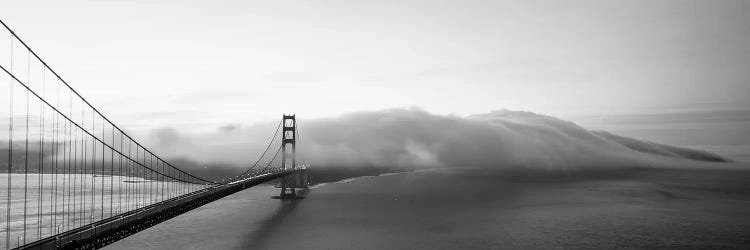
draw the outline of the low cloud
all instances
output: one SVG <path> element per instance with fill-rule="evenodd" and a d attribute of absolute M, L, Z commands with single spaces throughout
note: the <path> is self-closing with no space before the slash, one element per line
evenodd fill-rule
<path fill-rule="evenodd" d="M 551 117 L 528 112 L 502 110 L 465 117 L 432 114 L 418 109 L 393 109 L 381 111 L 354 113 L 331 118 L 313 119 L 300 119 L 299 126 L 298 159 L 314 166 L 349 168 L 369 167 L 382 169 L 403 170 L 443 167 L 477 167 L 499 169 L 520 169 L 565 170 L 620 167 L 677 166 L 687 163 L 727 161 L 720 156 L 707 152 L 658 144 L 615 135 L 602 131 L 590 131 L 570 122 Z M 190 159 L 194 162 L 235 165 L 239 171 L 250 166 L 265 148 L 279 121 L 269 121 L 248 126 L 232 125 L 231 129 L 223 128 L 211 133 L 192 135 L 180 134 L 171 129 L 153 130 L 148 144 L 153 146 L 159 154 L 172 158 Z"/>

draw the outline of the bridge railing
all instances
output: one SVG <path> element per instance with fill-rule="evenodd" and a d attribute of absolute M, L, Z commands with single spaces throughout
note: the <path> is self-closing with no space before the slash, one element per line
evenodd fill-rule
<path fill-rule="evenodd" d="M 81 227 L 137 209 L 214 185 L 213 181 L 206 180 L 179 169 L 153 153 L 116 125 L 76 91 L 15 33 L 0 19 L 0 87 L 0 163 L 0 248 L 12 248 Z"/>

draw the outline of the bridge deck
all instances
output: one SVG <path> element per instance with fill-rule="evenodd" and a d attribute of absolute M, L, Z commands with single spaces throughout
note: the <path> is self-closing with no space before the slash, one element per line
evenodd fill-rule
<path fill-rule="evenodd" d="M 160 202 L 87 225 L 19 247 L 19 249 L 95 249 L 100 248 L 143 230 L 211 202 L 259 184 L 291 174 L 296 170 L 283 171 L 267 173 L 229 183 L 214 186 Z"/>

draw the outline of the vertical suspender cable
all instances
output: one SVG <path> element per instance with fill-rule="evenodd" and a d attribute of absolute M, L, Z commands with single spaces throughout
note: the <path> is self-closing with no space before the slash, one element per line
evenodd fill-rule
<path fill-rule="evenodd" d="M 104 213 L 105 207 L 104 209 L 105 189 L 105 173 L 106 175 L 105 168 L 105 154 L 106 150 L 104 144 L 105 143 L 101 143 L 101 156 L 102 156 L 100 165 L 101 167 L 99 174 L 101 180 L 100 185 L 101 192 L 100 201 L 100 219 L 104 219 Z M 105 131 L 106 133 L 106 127 L 104 122 L 103 121 L 101 125 L 102 136 L 101 140 L 103 141 L 106 140 L 106 136 Z"/>
<path fill-rule="evenodd" d="M 68 128 L 68 121 L 63 121 L 63 170 L 63 188 L 61 210 L 61 223 L 63 226 L 63 228 L 67 228 L 67 217 L 68 199 L 70 194 L 69 190 L 70 180 L 70 156 L 71 144 L 70 146 L 71 139 L 71 135 Z M 58 230 L 58 228 L 55 229 Z"/>
<path fill-rule="evenodd" d="M 104 214 L 105 206 L 104 208 L 105 190 L 105 173 L 106 175 L 105 168 L 106 164 L 105 163 L 105 154 L 106 150 L 103 142 L 102 145 L 102 156 L 100 177 L 101 181 L 101 187 L 100 185 L 101 191 L 101 197 L 100 208 L 101 210 L 100 219 L 105 219 Z M 101 140 L 103 141 L 107 139 L 105 134 L 106 130 L 106 127 L 104 122 L 102 122 L 102 136 Z"/>
<path fill-rule="evenodd" d="M 139 180 L 140 176 L 140 168 L 137 166 L 135 166 L 136 178 L 135 192 L 136 198 L 135 197 L 136 204 L 135 208 L 137 209 L 140 208 L 140 189 L 141 181 Z M 139 146 L 136 146 L 136 162 L 140 161 L 139 154 Z"/>
<path fill-rule="evenodd" d="M 122 188 L 121 190 L 123 180 L 122 163 L 122 154 L 119 154 L 118 157 L 118 186 L 118 213 L 116 214 L 120 215 L 122 210 Z M 123 151 L 122 134 L 120 134 L 120 148 L 119 146 L 120 151 Z"/>
<path fill-rule="evenodd" d="M 110 210 L 109 217 L 113 217 L 114 197 L 114 185 L 113 185 L 115 173 L 114 175 L 114 149 L 109 152 L 111 153 L 110 162 Z M 114 148 L 115 144 L 115 137 L 114 128 L 112 128 L 111 131 L 111 141 Z"/>
<path fill-rule="evenodd" d="M 127 212 L 130 208 L 130 183 L 130 172 L 131 174 L 130 165 L 130 160 L 128 159 L 131 159 L 132 141 L 129 140 L 128 157 L 127 164 L 126 168 L 127 178 L 128 181 L 126 187 L 126 210 Z"/>
<path fill-rule="evenodd" d="M 163 179 L 164 181 L 163 175 L 157 177 L 157 178 L 159 181 L 157 186 L 158 192 L 158 196 L 157 201 L 159 202 L 163 201 Z M 162 161 L 157 161 L 158 171 L 163 174 L 163 164 L 160 162 Z"/>
<path fill-rule="evenodd" d="M 96 161 L 97 157 L 96 148 L 96 140 L 92 137 L 91 143 L 92 145 L 92 153 L 91 158 L 92 162 L 91 167 L 91 208 L 90 223 L 93 223 L 96 212 L 96 208 L 95 204 L 96 198 L 96 188 L 95 186 L 96 182 L 96 178 L 94 178 L 96 175 Z M 96 131 L 95 130 L 95 114 L 96 113 L 92 112 L 92 128 L 91 133 L 95 135 Z"/>
<path fill-rule="evenodd" d="M 11 199 L 12 193 L 11 193 L 13 157 L 13 103 L 14 101 L 13 96 L 14 84 L 13 79 L 10 79 L 9 90 L 9 130 L 8 153 L 8 170 L 7 183 L 6 224 L 6 250 L 11 248 L 10 242 L 11 220 Z M 11 56 L 10 65 L 10 70 L 13 71 L 13 51 L 14 37 L 11 33 L 10 40 L 10 58 Z"/>
<path fill-rule="evenodd" d="M 27 232 L 27 205 L 28 179 L 28 175 L 29 141 L 29 109 L 30 93 L 26 90 L 26 113 L 25 136 L 25 142 L 24 177 L 24 199 L 23 222 L 23 234 L 22 239 L 24 244 L 25 244 Z M 29 82 L 30 74 L 30 56 L 27 55 L 27 82 Z"/>
<path fill-rule="evenodd" d="M 66 158 L 65 177 L 66 185 L 63 205 L 64 209 L 63 216 L 63 223 L 66 230 L 70 228 L 70 207 L 71 191 L 72 187 L 71 182 L 73 175 L 71 175 L 71 169 L 74 165 L 73 156 L 72 152 L 74 148 L 74 143 L 75 141 L 69 121 L 65 121 L 64 126 L 66 133 L 66 149 Z M 72 119 L 72 97 L 69 93 L 69 114 Z"/>
<path fill-rule="evenodd" d="M 149 173 L 148 188 L 148 195 L 149 203 L 153 204 L 154 202 L 153 189 L 154 191 L 154 175 L 153 170 L 149 170 L 148 173 Z M 149 167 L 153 169 L 154 165 L 154 155 L 150 154 L 149 153 L 148 162 Z"/>
<path fill-rule="evenodd" d="M 69 158 L 72 169 L 71 169 L 69 178 L 71 182 L 69 189 L 70 189 L 71 197 L 68 198 L 68 211 L 67 230 L 74 228 L 75 221 L 73 217 L 78 214 L 75 213 L 78 200 L 77 198 L 78 194 L 77 189 L 78 161 L 78 130 L 73 128 L 72 121 L 68 126 L 71 134 L 72 140 L 71 142 L 72 146 L 70 151 L 71 155 Z M 71 119 L 73 116 L 73 98 L 71 93 L 70 99 L 71 101 Z"/>
<path fill-rule="evenodd" d="M 82 219 L 85 215 L 82 215 L 83 208 L 85 204 L 85 200 L 83 196 L 83 180 L 86 166 L 87 146 L 84 133 L 82 133 L 81 129 L 74 128 L 77 136 L 80 132 L 80 155 L 78 155 L 80 161 L 75 161 L 79 163 L 78 170 L 74 174 L 74 181 L 78 180 L 77 181 L 75 186 L 76 194 L 76 200 L 74 203 L 74 221 L 76 222 L 75 227 L 82 225 Z M 81 110 L 81 117 L 82 121 L 80 125 L 85 126 L 84 117 L 83 110 Z M 79 150 L 76 150 L 77 155 Z"/>
<path fill-rule="evenodd" d="M 43 200 L 44 200 L 42 196 L 44 187 L 42 180 L 42 176 L 44 173 L 44 131 L 44 121 L 45 115 L 44 110 L 44 106 L 40 101 L 40 117 L 41 115 L 40 124 L 40 142 L 39 163 L 38 186 L 39 184 L 37 207 L 37 239 L 41 239 L 42 233 L 42 214 Z M 44 78 L 44 71 L 42 68 L 42 96 L 45 96 L 46 88 Z"/>
<path fill-rule="evenodd" d="M 59 166 L 58 162 L 59 158 L 59 135 L 58 118 L 57 114 L 53 114 L 53 150 L 52 181 L 53 182 L 52 187 L 50 191 L 50 235 L 55 235 L 54 231 L 57 220 L 57 201 L 58 179 Z M 60 107 L 59 106 L 59 86 L 56 90 L 56 106 Z"/>
<path fill-rule="evenodd" d="M 49 234 L 54 235 L 53 231 L 54 223 L 55 211 L 53 210 L 54 204 L 53 200 L 55 196 L 54 193 L 56 189 L 56 176 L 57 152 L 58 148 L 57 143 L 57 118 L 54 114 L 51 116 L 52 120 L 51 131 L 52 129 L 51 147 L 52 153 L 51 157 L 50 170 L 50 178 L 51 186 L 49 192 L 50 197 L 49 202 L 49 225 L 50 229 Z"/>
<path fill-rule="evenodd" d="M 86 203 L 85 194 L 86 196 L 85 187 L 86 189 L 85 181 L 87 171 L 88 159 L 88 142 L 86 139 L 85 133 L 81 132 L 81 141 L 82 149 L 81 147 L 82 160 L 81 173 L 79 174 L 80 184 L 80 202 L 78 212 L 79 212 L 78 221 L 78 226 L 83 226 L 86 216 L 86 210 L 85 212 Z M 81 109 L 81 125 L 84 128 L 80 130 L 85 130 L 85 119 L 86 121 L 85 112 L 85 108 L 82 102 Z"/>
<path fill-rule="evenodd" d="M 90 190 L 91 192 L 90 196 L 88 193 L 89 189 L 84 187 L 85 192 L 84 195 L 85 199 L 90 197 L 90 204 L 82 210 L 88 213 L 90 209 L 90 214 L 85 215 L 84 219 L 89 219 L 90 223 L 91 223 L 95 214 L 95 201 L 96 197 L 95 186 L 94 186 L 96 182 L 94 177 L 96 173 L 95 174 L 97 156 L 96 151 L 96 147 L 95 138 L 91 137 L 91 153 L 90 157 L 85 158 L 90 159 L 90 163 L 86 169 L 87 173 L 84 176 L 87 181 L 84 185 L 88 186 L 90 180 L 91 184 Z M 95 133 L 95 128 L 94 115 L 92 113 L 91 133 Z M 83 220 L 83 225 L 85 225 L 87 220 Z M 87 146 L 89 141 L 87 138 Z M 90 173 L 88 172 L 90 167 Z"/>

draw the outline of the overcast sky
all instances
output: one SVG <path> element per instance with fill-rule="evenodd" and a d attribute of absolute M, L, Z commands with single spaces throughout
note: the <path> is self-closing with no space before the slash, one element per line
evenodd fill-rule
<path fill-rule="evenodd" d="M 115 122 L 130 127 L 212 128 L 233 123 L 245 123 L 276 118 L 283 112 L 293 112 L 305 117 L 325 117 L 354 111 L 416 106 L 433 113 L 466 115 L 504 108 L 562 116 L 609 113 L 632 113 L 701 108 L 745 108 L 750 106 L 750 1 L 433 1 L 132 1 L 2 1 L 0 16 L 71 84 Z"/>

